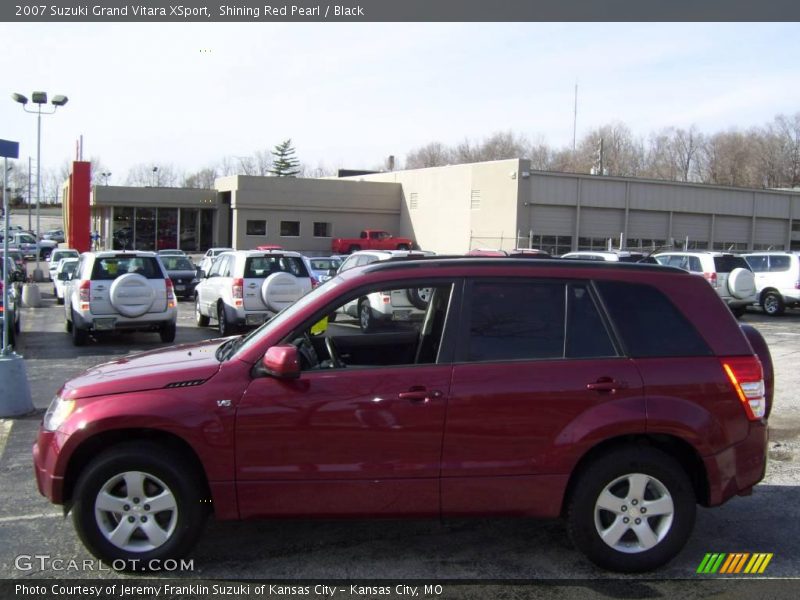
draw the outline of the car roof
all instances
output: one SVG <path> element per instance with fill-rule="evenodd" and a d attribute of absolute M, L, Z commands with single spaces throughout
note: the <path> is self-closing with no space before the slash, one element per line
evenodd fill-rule
<path fill-rule="evenodd" d="M 119 250 L 115 251 L 107 251 L 87 252 L 86 255 L 97 258 L 108 258 L 128 256 L 133 257 L 157 257 L 156 253 L 151 251 L 129 250 Z"/>

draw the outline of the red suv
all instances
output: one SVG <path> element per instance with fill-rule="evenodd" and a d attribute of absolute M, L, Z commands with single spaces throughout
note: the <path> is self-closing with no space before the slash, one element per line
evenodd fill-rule
<path fill-rule="evenodd" d="M 342 273 L 247 335 L 152 351 L 102 364 L 63 385 L 46 414 L 33 452 L 38 487 L 51 501 L 71 508 L 78 533 L 90 552 L 116 566 L 183 555 L 193 546 L 209 508 L 219 520 L 264 517 L 453 517 L 476 516 L 565 517 L 572 542 L 598 565 L 618 571 L 644 571 L 663 565 L 680 551 L 692 530 L 697 504 L 714 507 L 737 495 L 746 495 L 765 476 L 767 423 L 773 388 L 770 354 L 758 332 L 741 328 L 710 285 L 680 269 L 650 265 L 488 258 L 435 259 L 386 261 Z M 336 310 L 363 295 L 429 287 L 424 319 L 418 322 L 390 322 L 376 333 L 363 333 Z"/>

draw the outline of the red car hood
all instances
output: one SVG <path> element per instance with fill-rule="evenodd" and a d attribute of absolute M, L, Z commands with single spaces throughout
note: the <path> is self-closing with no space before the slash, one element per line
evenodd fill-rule
<path fill-rule="evenodd" d="M 182 383 L 186 385 L 206 380 L 214 375 L 219 369 L 220 363 L 215 356 L 215 351 L 225 340 L 220 338 L 199 343 L 181 345 L 132 355 L 93 367 L 73 379 L 66 382 L 59 393 L 64 399 L 73 399 L 165 388 L 171 384 L 177 388 Z"/>

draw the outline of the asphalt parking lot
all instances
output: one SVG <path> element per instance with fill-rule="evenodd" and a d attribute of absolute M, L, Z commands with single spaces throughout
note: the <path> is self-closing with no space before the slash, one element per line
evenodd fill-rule
<path fill-rule="evenodd" d="M 192 554 L 193 570 L 168 573 L 169 577 L 215 579 L 387 579 L 488 580 L 499 582 L 537 579 L 596 582 L 625 580 L 632 585 L 656 585 L 658 580 L 674 580 L 685 597 L 706 597 L 709 588 L 698 585 L 696 569 L 707 552 L 767 552 L 775 554 L 765 575 L 783 578 L 800 578 L 800 400 L 796 392 L 800 377 L 796 364 L 800 348 L 800 311 L 771 319 L 754 310 L 743 318 L 760 329 L 770 345 L 776 367 L 776 398 L 771 419 L 770 461 L 767 476 L 751 496 L 736 498 L 719 509 L 699 509 L 693 536 L 678 558 L 655 574 L 621 577 L 594 568 L 569 544 L 563 524 L 557 521 L 507 520 L 309 522 L 305 521 L 209 522 L 199 545 Z M 63 381 L 97 363 L 130 353 L 162 347 L 158 334 L 135 333 L 105 337 L 76 349 L 64 329 L 63 307 L 56 305 L 50 283 L 41 283 L 42 307 L 23 309 L 19 353 L 24 356 L 37 414 L 24 418 L 0 420 L 0 578 L 135 578 L 112 571 L 63 570 L 49 563 L 20 563 L 19 557 L 45 554 L 66 562 L 92 559 L 76 536 L 70 521 L 38 494 L 31 467 L 31 449 L 43 411 Z M 192 303 L 180 302 L 176 344 L 215 337 L 215 330 L 195 327 Z"/>

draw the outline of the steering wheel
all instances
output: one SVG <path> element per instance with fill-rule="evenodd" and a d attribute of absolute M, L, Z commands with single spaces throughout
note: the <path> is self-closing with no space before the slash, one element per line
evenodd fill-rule
<path fill-rule="evenodd" d="M 346 366 L 341 359 L 336 348 L 331 336 L 325 336 L 325 342 L 326 348 L 329 354 L 330 360 L 334 368 L 342 368 Z"/>
<path fill-rule="evenodd" d="M 297 348 L 300 356 L 301 370 L 319 369 L 320 363 L 317 355 L 308 333 L 304 333 L 301 337 L 297 338 L 293 343 Z"/>

